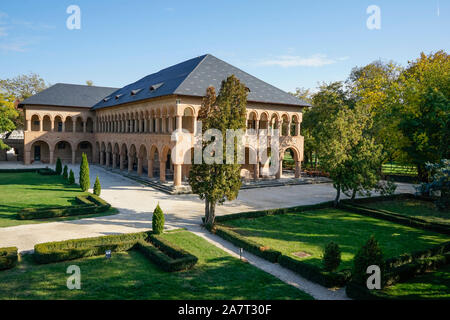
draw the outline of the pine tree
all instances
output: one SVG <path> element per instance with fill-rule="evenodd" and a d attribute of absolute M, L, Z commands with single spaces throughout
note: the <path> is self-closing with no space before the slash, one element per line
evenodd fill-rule
<path fill-rule="evenodd" d="M 246 87 L 233 75 L 222 82 L 221 89 L 216 100 L 214 88 L 211 87 L 207 89 L 206 95 L 203 100 L 199 115 L 202 122 L 202 129 L 203 133 L 207 130 L 213 128 L 221 131 L 223 138 L 223 154 L 226 155 L 226 129 L 232 129 L 237 130 L 246 128 L 246 115 L 247 93 Z M 240 171 L 241 166 L 235 161 L 234 163 L 206 164 L 203 160 L 202 164 L 194 164 L 189 175 L 189 182 L 193 192 L 199 195 L 200 199 L 205 200 L 205 224 L 209 227 L 213 226 L 215 219 L 215 208 L 218 203 L 221 204 L 228 200 L 234 200 L 237 196 L 241 186 Z M 234 154 L 235 158 L 237 153 L 235 148 Z M 208 146 L 204 143 L 203 149 Z"/>
<path fill-rule="evenodd" d="M 64 179 L 66 179 L 67 181 L 68 177 L 68 169 L 67 165 L 64 166 L 63 175 Z"/>
<path fill-rule="evenodd" d="M 97 176 L 95 181 L 93 189 L 93 193 L 98 196 L 100 196 L 101 192 L 101 186 L 98 176 Z"/>
<path fill-rule="evenodd" d="M 352 280 L 362 285 L 365 285 L 368 277 L 367 273 L 367 268 L 372 265 L 376 265 L 380 267 L 382 277 L 384 274 L 384 268 L 385 264 L 382 251 L 380 247 L 378 242 L 373 235 L 372 235 L 366 243 L 360 249 L 357 253 L 354 258 L 354 262 L 352 274 Z"/>
<path fill-rule="evenodd" d="M 71 168 L 70 171 L 69 178 L 68 182 L 69 180 L 69 184 L 75 184 L 75 177 L 73 172 Z"/>
<path fill-rule="evenodd" d="M 79 180 L 80 187 L 84 192 L 88 190 L 90 186 L 89 170 L 89 166 L 86 154 L 84 152 L 82 155 L 82 160 L 80 165 Z"/>
<path fill-rule="evenodd" d="M 62 171 L 62 163 L 60 158 L 58 157 L 56 162 L 56 166 L 55 170 L 56 174 L 61 175 Z"/>
<path fill-rule="evenodd" d="M 158 203 L 153 213 L 152 222 L 152 227 L 153 233 L 158 234 L 159 234 L 163 233 L 165 220 L 164 215 L 164 214 Z"/>

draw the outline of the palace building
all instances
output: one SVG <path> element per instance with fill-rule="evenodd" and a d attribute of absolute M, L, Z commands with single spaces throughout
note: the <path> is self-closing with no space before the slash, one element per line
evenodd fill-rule
<path fill-rule="evenodd" d="M 267 129 L 269 136 L 273 129 L 279 129 L 280 139 L 280 160 L 284 157 L 286 150 L 290 150 L 295 162 L 295 176 L 299 178 L 303 153 L 304 138 L 300 135 L 300 125 L 302 121 L 302 109 L 309 106 L 307 103 L 250 75 L 239 69 L 209 54 L 188 60 L 147 76 L 122 88 L 116 88 L 63 84 L 57 84 L 23 101 L 18 106 L 24 110 L 26 124 L 23 136 L 23 160 L 25 164 L 40 162 L 46 164 L 52 164 L 59 158 L 66 163 L 76 163 L 80 161 L 82 153 L 86 153 L 89 161 L 104 166 L 122 170 L 135 171 L 139 175 L 144 175 L 164 181 L 172 180 L 175 187 L 180 186 L 187 176 L 190 168 L 189 164 L 172 163 L 171 152 L 176 142 L 171 140 L 171 133 L 176 129 L 184 129 L 193 134 L 196 130 L 197 117 L 206 88 L 213 85 L 218 93 L 222 80 L 233 74 L 248 88 L 247 121 L 247 128 L 257 130 Z M 261 164 L 243 164 L 242 175 L 248 178 L 261 179 Z M 246 145 L 246 160 L 251 153 L 255 153 L 254 146 Z M 281 178 L 283 170 L 281 165 L 276 178 Z"/>

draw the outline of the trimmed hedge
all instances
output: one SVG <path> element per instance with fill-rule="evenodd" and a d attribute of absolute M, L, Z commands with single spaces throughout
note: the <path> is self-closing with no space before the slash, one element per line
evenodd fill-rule
<path fill-rule="evenodd" d="M 448 235 L 450 235 L 450 226 L 442 224 L 432 222 L 428 222 L 419 218 L 409 217 L 399 214 L 391 212 L 385 210 L 375 209 L 369 208 L 355 204 L 350 204 L 349 202 L 339 203 L 339 208 L 363 215 L 379 219 L 385 220 L 404 225 L 422 229 L 424 230 L 436 232 Z"/>
<path fill-rule="evenodd" d="M 224 239 L 232 243 L 241 248 L 273 263 L 276 263 L 282 252 L 266 247 L 262 246 L 259 244 L 250 240 L 249 240 L 228 228 L 220 225 L 216 225 L 212 231 L 219 236 Z"/>
<path fill-rule="evenodd" d="M 0 169 L 0 173 L 29 173 L 36 172 L 36 173 L 40 171 L 41 170 L 46 170 L 49 168 L 25 168 L 21 169 Z"/>
<path fill-rule="evenodd" d="M 144 240 L 148 238 L 148 232 L 143 232 L 139 233 L 113 235 L 91 238 L 87 238 L 55 242 L 44 243 L 35 245 L 33 257 L 37 263 L 44 264 L 69 260 L 104 254 L 106 250 L 112 250 L 113 252 L 131 250 L 138 240 Z"/>
<path fill-rule="evenodd" d="M 350 280 L 351 276 L 351 272 L 348 268 L 338 272 L 328 272 L 317 266 L 306 263 L 295 259 L 285 255 L 281 255 L 278 259 L 278 263 L 282 266 L 308 279 L 321 285 L 329 288 L 334 287 L 340 287 L 346 284 Z"/>
<path fill-rule="evenodd" d="M 4 270 L 12 268 L 17 265 L 18 259 L 18 251 L 17 247 L 6 247 L 4 248 L 0 248 L 0 270 Z"/>
<path fill-rule="evenodd" d="M 192 268 L 198 261 L 197 257 L 174 245 L 162 238 L 156 235 L 150 235 L 148 239 L 150 243 L 142 241 L 138 241 L 136 248 L 153 262 L 165 271 L 170 272 L 185 270 Z"/>
<path fill-rule="evenodd" d="M 106 236 L 93 238 L 88 238 L 56 242 L 52 242 L 35 245 L 33 257 L 37 263 L 44 264 L 70 260 L 101 255 L 105 254 L 106 249 L 115 252 L 126 251 L 136 249 L 142 253 L 154 263 L 167 272 L 171 272 L 189 269 L 193 267 L 198 261 L 197 257 L 176 246 L 162 238 L 149 232 L 136 233 Z"/>
<path fill-rule="evenodd" d="M 55 171 L 49 168 L 44 168 L 46 169 L 39 169 L 37 172 L 41 175 L 48 176 L 53 175 L 57 175 L 59 174 Z"/>
<path fill-rule="evenodd" d="M 443 255 L 439 255 L 427 258 L 421 259 L 411 263 L 405 264 L 395 269 L 395 272 L 387 275 L 385 280 L 387 285 L 393 285 L 400 282 L 404 282 L 416 276 L 426 272 L 435 271 L 439 268 L 450 263 L 450 252 Z M 399 298 L 391 296 L 380 290 L 370 290 L 363 286 L 351 281 L 346 285 L 346 292 L 349 297 L 353 299 L 366 300 L 376 300 L 399 299 Z"/>
<path fill-rule="evenodd" d="M 106 211 L 111 207 L 110 204 L 105 201 L 97 196 L 92 194 L 93 195 L 81 196 L 77 196 L 76 200 L 80 205 L 66 206 L 47 207 L 41 208 L 26 208 L 21 210 L 17 215 L 17 219 L 22 220 L 42 219 L 49 218 L 69 216 L 84 215 L 90 214 L 99 213 Z"/>
<path fill-rule="evenodd" d="M 331 207 L 333 204 L 332 200 L 328 202 L 325 202 L 317 204 L 292 207 L 287 208 L 273 209 L 257 211 L 244 212 L 219 216 L 215 217 L 215 222 L 219 223 L 232 220 L 245 218 L 244 219 L 256 218 L 271 215 L 276 215 L 290 213 L 300 212 L 310 210 L 321 209 Z"/>

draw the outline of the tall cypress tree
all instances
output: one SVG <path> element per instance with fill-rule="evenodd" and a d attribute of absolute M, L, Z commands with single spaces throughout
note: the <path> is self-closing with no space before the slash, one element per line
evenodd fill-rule
<path fill-rule="evenodd" d="M 55 170 L 56 174 L 60 175 L 62 172 L 62 163 L 60 158 L 58 156 L 56 163 L 56 165 Z"/>
<path fill-rule="evenodd" d="M 88 190 L 90 186 L 89 171 L 89 166 L 86 154 L 84 152 L 82 155 L 82 160 L 80 166 L 79 179 L 79 183 L 82 190 L 82 191 L 86 191 Z"/>
<path fill-rule="evenodd" d="M 202 129 L 203 133 L 207 130 L 213 128 L 222 132 L 223 140 L 223 154 L 226 155 L 226 129 L 246 129 L 246 115 L 247 93 L 246 87 L 233 75 L 232 75 L 222 82 L 221 89 L 216 100 L 215 95 L 214 88 L 208 88 L 199 113 L 200 118 L 202 121 Z M 205 200 L 205 224 L 209 227 L 213 226 L 215 219 L 215 210 L 217 203 L 221 204 L 227 200 L 234 200 L 237 196 L 241 186 L 240 171 L 241 165 L 236 162 L 228 165 L 224 159 L 223 164 L 206 164 L 203 159 L 202 164 L 194 164 L 189 175 L 189 183 L 194 193 L 199 195 L 200 199 Z M 235 160 L 237 152 L 235 147 Z M 203 144 L 203 150 L 207 145 Z"/>

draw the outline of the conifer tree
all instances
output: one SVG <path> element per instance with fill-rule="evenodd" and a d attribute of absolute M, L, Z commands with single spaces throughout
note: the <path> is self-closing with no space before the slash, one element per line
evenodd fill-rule
<path fill-rule="evenodd" d="M 82 155 L 82 160 L 80 165 L 79 180 L 80 187 L 84 192 L 88 190 L 90 186 L 89 171 L 89 166 L 86 154 L 84 152 Z"/>
<path fill-rule="evenodd" d="M 63 171 L 63 175 L 64 179 L 66 179 L 67 181 L 68 177 L 68 169 L 67 165 L 65 165 Z"/>
<path fill-rule="evenodd" d="M 98 196 L 100 196 L 101 192 L 101 186 L 98 176 L 97 176 L 95 181 L 93 189 L 93 193 Z"/>
<path fill-rule="evenodd" d="M 55 170 L 56 174 L 61 175 L 62 171 L 62 163 L 60 158 L 58 157 L 56 162 L 56 166 Z"/>
<path fill-rule="evenodd" d="M 155 234 L 159 234 L 163 233 L 165 220 L 164 215 L 164 214 L 158 203 L 153 213 L 152 222 L 152 229 Z"/>
<path fill-rule="evenodd" d="M 209 129 L 216 129 L 222 132 L 223 142 L 223 154 L 226 155 L 226 129 L 232 129 L 237 130 L 246 128 L 246 115 L 247 93 L 246 87 L 233 75 L 232 75 L 222 82 L 219 94 L 216 99 L 214 88 L 208 88 L 199 112 L 200 120 L 202 120 L 202 129 L 203 133 Z M 234 163 L 225 163 L 225 158 L 223 163 L 206 164 L 203 159 L 202 163 L 193 165 L 189 175 L 189 182 L 193 192 L 199 195 L 200 199 L 205 200 L 205 224 L 209 227 L 213 226 L 215 219 L 215 209 L 217 204 L 222 204 L 227 200 L 234 200 L 237 196 L 241 186 L 240 171 L 240 164 L 237 163 L 236 158 L 237 151 L 235 147 L 234 153 L 235 159 Z M 203 150 L 208 146 L 204 143 L 202 146 Z"/>
<path fill-rule="evenodd" d="M 70 185 L 75 184 L 75 180 L 74 171 L 73 173 L 72 169 L 70 169 L 69 180 L 68 179 Z"/>

